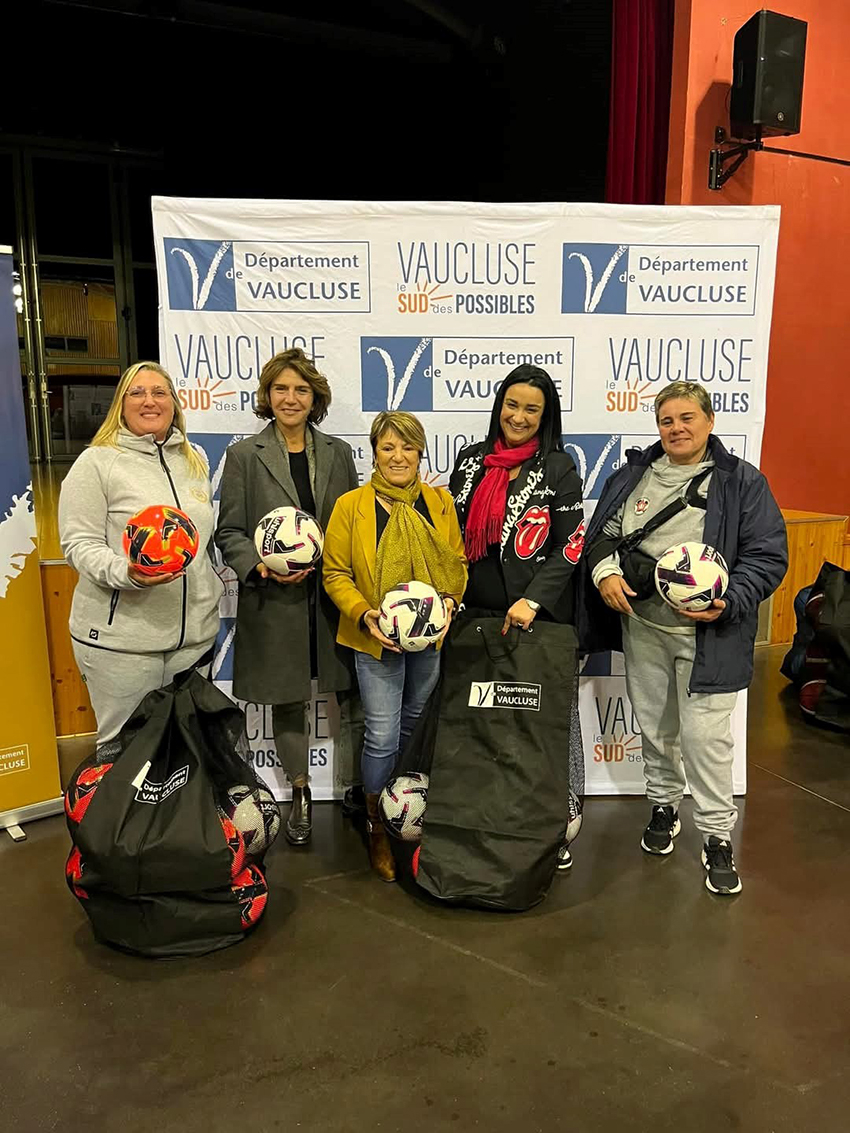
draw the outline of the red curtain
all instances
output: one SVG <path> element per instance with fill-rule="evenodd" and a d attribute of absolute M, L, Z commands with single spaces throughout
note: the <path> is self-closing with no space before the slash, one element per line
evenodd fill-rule
<path fill-rule="evenodd" d="M 612 70 L 610 120 L 605 200 L 617 203 L 657 204 L 664 203 L 672 68 L 674 0 L 613 0 Z"/>

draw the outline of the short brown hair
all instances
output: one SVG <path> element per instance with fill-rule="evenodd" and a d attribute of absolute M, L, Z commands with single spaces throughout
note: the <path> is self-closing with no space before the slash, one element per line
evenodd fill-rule
<path fill-rule="evenodd" d="M 707 418 L 713 418 L 714 412 L 710 398 L 704 387 L 694 382 L 676 381 L 663 388 L 655 398 L 654 402 L 656 422 L 659 418 L 662 405 L 667 401 L 676 398 L 681 398 L 694 401 L 703 411 Z"/>
<path fill-rule="evenodd" d="M 332 398 L 330 387 L 326 378 L 317 369 L 315 365 L 300 347 L 295 347 L 274 355 L 264 366 L 260 375 L 256 411 L 258 418 L 275 419 L 269 401 L 269 390 L 275 379 L 287 368 L 295 370 L 309 385 L 313 391 L 314 401 L 308 417 L 309 423 L 318 424 L 326 417 Z"/>
<path fill-rule="evenodd" d="M 370 431 L 370 442 L 374 454 L 376 451 L 377 445 L 383 434 L 389 431 L 393 431 L 398 434 L 405 443 L 415 446 L 420 453 L 420 457 L 424 454 L 426 443 L 424 428 L 418 418 L 412 414 L 404 411 L 386 411 L 378 414 L 373 421 Z"/>

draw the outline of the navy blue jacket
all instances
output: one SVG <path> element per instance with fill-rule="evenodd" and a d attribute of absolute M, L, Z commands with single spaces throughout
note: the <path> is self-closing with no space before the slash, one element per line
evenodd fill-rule
<path fill-rule="evenodd" d="M 730 454 L 715 436 L 709 436 L 708 451 L 716 464 L 709 482 L 703 541 L 721 552 L 729 568 L 729 585 L 724 597 L 726 608 L 716 622 L 696 624 L 696 651 L 689 688 L 691 692 L 712 693 L 737 691 L 749 686 L 753 673 L 753 655 L 759 604 L 780 585 L 788 565 L 787 541 L 784 521 L 763 474 L 745 461 Z M 643 450 L 631 449 L 626 454 L 626 463 L 608 478 L 588 528 L 584 553 L 578 570 L 577 623 L 581 651 L 622 650 L 621 616 L 606 606 L 591 579 L 592 570 L 603 554 L 598 542 L 605 521 L 614 515 L 636 487 L 649 465 L 664 454 L 660 441 Z"/>

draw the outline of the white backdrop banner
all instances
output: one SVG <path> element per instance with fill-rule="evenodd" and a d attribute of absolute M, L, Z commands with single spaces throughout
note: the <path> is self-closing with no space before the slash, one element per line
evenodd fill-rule
<path fill-rule="evenodd" d="M 445 484 L 459 448 L 484 436 L 495 391 L 508 372 L 523 361 L 540 365 L 551 374 L 560 392 L 565 448 L 576 458 L 590 515 L 607 476 L 620 465 L 627 448 L 656 440 L 652 399 L 667 382 L 683 379 L 700 383 L 710 395 L 717 417 L 716 432 L 731 451 L 758 464 L 765 411 L 765 387 L 779 217 L 778 207 L 652 207 L 567 204 L 384 203 L 153 198 L 160 303 L 161 360 L 175 380 L 192 439 L 208 456 L 216 498 L 228 444 L 262 427 L 253 412 L 260 369 L 275 352 L 300 345 L 330 379 L 334 403 L 324 428 L 350 442 L 362 478 L 370 474 L 369 424 L 378 410 L 406 409 L 421 417 L 429 441 L 422 472 L 431 483 Z M 589 794 L 642 793 L 641 736 L 625 693 L 621 656 L 593 657 L 582 678 L 581 709 Z M 334 767 L 335 702 L 318 696 L 311 710 L 311 754 L 315 798 L 336 794 Z M 284 793 L 268 707 L 246 706 L 256 767 Z M 236 583 L 228 572 L 215 672 L 221 687 L 231 692 Z M 745 696 L 734 716 L 736 793 L 745 790 Z"/>

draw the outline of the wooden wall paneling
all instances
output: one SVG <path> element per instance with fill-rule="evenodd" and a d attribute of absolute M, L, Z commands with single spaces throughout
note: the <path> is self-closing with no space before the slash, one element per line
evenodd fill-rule
<path fill-rule="evenodd" d="M 88 320 L 115 323 L 117 318 L 114 288 L 108 285 L 98 284 L 90 284 L 88 294 Z"/>
<path fill-rule="evenodd" d="M 110 322 L 102 321 L 92 321 L 88 328 L 88 352 L 91 357 L 108 358 L 118 357 L 118 330 L 117 325 L 114 320 Z"/>
<path fill-rule="evenodd" d="M 87 300 L 82 283 L 55 283 L 48 281 L 41 285 L 44 327 L 45 335 L 60 335 L 76 337 L 86 337 L 88 329 L 89 316 Z"/>
<path fill-rule="evenodd" d="M 85 685 L 82 681 L 74 658 L 68 626 L 72 598 L 77 579 L 77 573 L 65 563 L 41 563 L 42 588 L 46 620 L 56 731 L 58 737 L 91 733 L 96 730 L 96 722 Z"/>
<path fill-rule="evenodd" d="M 789 567 L 783 583 L 774 595 L 771 625 L 771 644 L 791 642 L 795 631 L 796 621 L 793 606 L 794 599 L 798 591 L 814 581 L 824 560 L 841 565 L 845 552 L 847 527 L 847 517 L 782 509 L 788 535 Z"/>

